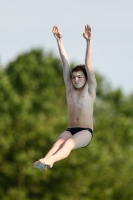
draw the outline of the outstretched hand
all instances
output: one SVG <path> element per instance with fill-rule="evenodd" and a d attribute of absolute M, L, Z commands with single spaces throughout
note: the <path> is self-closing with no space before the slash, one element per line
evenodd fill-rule
<path fill-rule="evenodd" d="M 52 30 L 53 34 L 54 35 L 56 39 L 61 39 L 62 37 L 62 35 L 58 27 L 56 26 L 54 26 Z"/>
<path fill-rule="evenodd" d="M 91 40 L 92 35 L 92 31 L 90 26 L 88 25 L 89 24 L 85 25 L 85 32 L 83 33 L 83 37 L 87 40 Z"/>

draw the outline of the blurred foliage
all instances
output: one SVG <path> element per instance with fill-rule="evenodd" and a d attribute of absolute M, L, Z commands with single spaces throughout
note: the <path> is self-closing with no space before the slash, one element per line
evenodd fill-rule
<path fill-rule="evenodd" d="M 113 90 L 110 85 L 102 75 L 96 74 L 98 84 L 97 91 L 97 97 L 94 110 L 94 136 L 90 145 L 86 148 L 73 151 L 69 157 L 55 164 L 53 168 L 43 172 L 32 168 L 32 164 L 37 160 L 45 155 L 52 145 L 60 133 L 64 131 L 67 127 L 68 120 L 65 89 L 64 82 L 62 76 L 62 66 L 60 60 L 51 53 L 44 52 L 42 49 L 36 49 L 19 56 L 5 68 L 0 68 L 0 160 L 0 196 L 1 200 L 68 200 L 132 200 L 133 196 L 133 178 L 131 172 L 133 165 L 133 160 L 131 156 L 133 153 L 133 113 L 132 109 L 133 95 L 125 96 L 120 88 Z"/>

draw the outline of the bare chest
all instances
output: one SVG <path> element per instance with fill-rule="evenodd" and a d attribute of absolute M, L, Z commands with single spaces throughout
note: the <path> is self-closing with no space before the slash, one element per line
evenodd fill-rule
<path fill-rule="evenodd" d="M 91 96 L 88 91 L 88 86 L 86 83 L 85 87 L 80 90 L 76 90 L 72 87 L 69 93 L 68 95 L 67 93 L 67 100 L 69 111 L 72 112 L 75 110 L 79 111 L 78 110 L 85 112 L 85 110 L 91 109 L 92 106 L 93 108 L 93 100 Z"/>
<path fill-rule="evenodd" d="M 87 107 L 91 107 L 89 106 L 92 105 L 93 101 L 92 103 L 92 99 L 89 93 L 87 92 L 89 91 L 84 90 L 82 91 L 71 91 L 67 97 L 67 102 L 69 107 L 75 107 L 79 108 L 77 107 L 82 107 L 82 109 Z"/>
<path fill-rule="evenodd" d="M 78 104 L 76 105 L 81 104 L 82 104 L 82 105 L 87 103 L 88 102 L 89 104 L 89 95 L 87 94 L 81 93 L 83 94 L 78 94 L 70 93 L 67 98 L 68 104 L 73 105 L 74 104 Z"/>

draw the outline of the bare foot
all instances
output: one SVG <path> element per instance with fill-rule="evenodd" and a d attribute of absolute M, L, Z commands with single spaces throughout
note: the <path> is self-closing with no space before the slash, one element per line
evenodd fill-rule
<path fill-rule="evenodd" d="M 40 162 L 45 165 L 49 168 L 52 168 L 53 167 L 53 163 L 54 163 L 53 159 L 49 157 L 50 158 L 45 158 L 39 159 Z"/>

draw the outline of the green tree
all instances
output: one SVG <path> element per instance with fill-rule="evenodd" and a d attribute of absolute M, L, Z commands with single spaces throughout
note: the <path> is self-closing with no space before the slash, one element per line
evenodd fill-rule
<path fill-rule="evenodd" d="M 94 136 L 92 141 L 87 148 L 83 148 L 73 151 L 68 158 L 56 163 L 53 168 L 43 173 L 43 172 L 32 168 L 33 162 L 45 155 L 60 133 L 66 129 L 68 121 L 65 88 L 62 76 L 62 68 L 60 60 L 51 53 L 48 53 L 40 49 L 36 49 L 18 56 L 16 60 L 10 63 L 6 68 L 1 69 L 0 74 L 0 149 L 0 198 L 3 200 L 58 200 L 74 199 L 89 200 L 119 200 L 132 200 L 133 192 L 133 179 L 131 175 L 131 170 L 133 167 L 133 161 L 131 156 L 133 152 L 132 141 L 133 143 L 133 114 L 132 110 L 133 94 L 126 96 L 121 89 L 112 89 L 110 85 L 102 75 L 96 74 L 98 84 L 97 93 L 97 97 L 94 110 Z"/>

